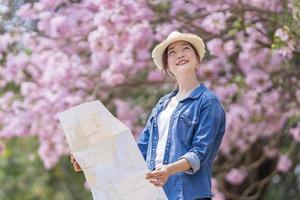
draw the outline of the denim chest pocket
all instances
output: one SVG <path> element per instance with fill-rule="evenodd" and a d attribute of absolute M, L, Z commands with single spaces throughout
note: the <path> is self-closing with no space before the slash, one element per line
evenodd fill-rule
<path fill-rule="evenodd" d="M 189 116 L 185 114 L 181 114 L 179 115 L 177 131 L 178 137 L 183 143 L 189 146 L 192 145 L 192 141 L 194 136 L 195 130 L 198 124 L 199 120 L 197 117 Z"/>

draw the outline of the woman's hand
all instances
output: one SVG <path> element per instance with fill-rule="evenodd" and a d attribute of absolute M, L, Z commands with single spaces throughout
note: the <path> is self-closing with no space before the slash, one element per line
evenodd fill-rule
<path fill-rule="evenodd" d="M 146 174 L 146 180 L 149 180 L 149 182 L 158 187 L 162 187 L 167 181 L 171 173 L 167 165 L 164 165 L 158 168 L 153 171 Z"/>
<path fill-rule="evenodd" d="M 191 169 L 191 165 L 189 163 L 186 159 L 181 159 L 173 163 L 169 163 L 168 165 L 163 165 L 155 170 L 146 174 L 146 179 L 151 183 L 158 187 L 160 187 L 164 185 L 167 181 L 169 177 L 170 176 L 180 172 L 183 172 L 187 170 Z"/>
<path fill-rule="evenodd" d="M 73 165 L 74 171 L 78 171 L 76 172 L 81 171 L 82 171 L 81 167 L 80 166 L 77 162 L 73 155 L 71 154 L 73 153 L 70 153 L 71 161 Z"/>

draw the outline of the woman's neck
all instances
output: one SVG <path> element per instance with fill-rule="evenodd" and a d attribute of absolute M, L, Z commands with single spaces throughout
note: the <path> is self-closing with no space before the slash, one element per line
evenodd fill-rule
<path fill-rule="evenodd" d="M 195 89 L 199 86 L 200 83 L 196 76 L 196 75 L 194 76 L 182 77 L 181 79 L 177 79 L 178 89 L 178 93 L 175 95 L 180 99 L 182 99 L 186 97 Z"/>

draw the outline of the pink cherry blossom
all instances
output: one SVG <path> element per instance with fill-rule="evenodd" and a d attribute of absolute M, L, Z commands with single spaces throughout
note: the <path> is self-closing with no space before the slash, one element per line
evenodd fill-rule
<path fill-rule="evenodd" d="M 236 51 L 236 45 L 234 41 L 232 40 L 228 40 L 230 41 L 226 41 L 224 44 L 224 48 L 223 46 L 224 50 L 224 52 L 225 54 L 230 56 L 231 55 Z"/>
<path fill-rule="evenodd" d="M 164 80 L 164 76 L 166 76 L 162 73 L 165 73 L 160 71 L 154 70 L 150 72 L 149 73 L 147 79 L 150 81 L 160 81 Z"/>
<path fill-rule="evenodd" d="M 3 153 L 5 148 L 3 144 L 1 142 L 0 144 L 0 157 Z"/>
<path fill-rule="evenodd" d="M 289 171 L 292 166 L 292 162 L 291 161 L 288 157 L 289 156 L 284 155 L 280 155 L 277 165 L 277 169 L 279 172 L 283 172 L 284 173 Z"/>
<path fill-rule="evenodd" d="M 52 18 L 50 22 L 50 28 L 49 33 L 51 37 L 54 37 L 67 36 L 71 34 L 72 34 L 73 31 L 75 31 L 76 22 L 71 19 L 66 17 L 67 16 L 57 16 L 53 18 Z"/>
<path fill-rule="evenodd" d="M 283 28 L 280 28 L 276 30 L 274 35 L 278 37 L 283 41 L 287 42 L 289 38 L 288 32 L 287 31 L 282 29 Z"/>
<path fill-rule="evenodd" d="M 118 119 L 119 119 L 126 124 L 129 128 L 133 130 L 134 124 L 138 118 L 136 117 L 142 113 L 142 109 L 138 106 L 136 106 L 134 107 L 127 102 L 117 99 L 115 100 L 116 110 L 116 114 Z M 141 128 L 139 128 L 135 130 L 141 130 Z M 136 132 L 133 132 L 134 135 L 136 135 Z"/>
<path fill-rule="evenodd" d="M 172 31 L 176 31 L 180 27 L 178 23 L 175 22 L 177 21 L 170 21 L 172 22 L 158 24 L 156 27 L 155 34 L 155 38 L 157 41 L 161 41 L 167 37 Z"/>
<path fill-rule="evenodd" d="M 273 148 L 271 148 L 267 146 L 268 147 L 264 147 L 263 150 L 264 154 L 269 158 L 275 158 L 278 154 L 278 150 Z"/>
<path fill-rule="evenodd" d="M 234 185 L 238 185 L 242 183 L 245 179 L 247 175 L 248 174 L 244 171 L 239 169 L 233 168 L 233 170 L 232 168 L 228 174 L 226 174 L 226 179 L 230 184 Z"/>
<path fill-rule="evenodd" d="M 64 0 L 40 0 L 40 3 L 43 7 L 51 9 L 55 9 L 56 8 L 63 3 L 65 3 L 68 1 Z"/>
<path fill-rule="evenodd" d="M 222 12 L 217 12 L 219 13 L 214 13 L 210 15 L 203 19 L 201 26 L 203 29 L 211 33 L 218 34 L 224 29 L 226 28 L 226 18 L 230 15 Z"/>
<path fill-rule="evenodd" d="M 36 15 L 36 11 L 32 8 L 32 4 L 28 3 L 27 3 L 23 5 L 22 5 L 20 9 L 18 10 L 16 14 L 21 17 L 22 17 L 22 19 L 28 20 L 33 19 L 37 17 Z"/>
<path fill-rule="evenodd" d="M 232 101 L 232 99 L 236 94 L 238 91 L 238 86 L 235 84 L 231 84 L 229 85 L 224 85 L 223 87 L 219 87 L 215 89 L 215 91 L 220 99 L 223 101 L 221 102 L 228 102 L 228 103 Z"/>
<path fill-rule="evenodd" d="M 13 40 L 14 42 L 13 38 L 14 37 L 12 37 L 8 34 L 3 34 L 0 38 L 0 52 L 2 52 L 6 50 L 11 43 L 12 45 Z"/>
<path fill-rule="evenodd" d="M 257 69 L 255 70 L 249 71 L 246 75 L 246 80 L 245 80 L 248 85 L 252 88 L 259 92 L 265 91 L 267 89 L 272 86 L 272 83 L 270 79 L 269 74 L 263 72 L 263 71 Z"/>
<path fill-rule="evenodd" d="M 300 103 L 300 89 L 296 91 L 296 97 L 298 102 Z"/>
<path fill-rule="evenodd" d="M 213 199 L 216 200 L 225 200 L 225 196 L 219 191 L 218 187 L 218 183 L 216 179 L 214 178 L 212 178 L 212 187 Z"/>
<path fill-rule="evenodd" d="M 211 54 L 214 55 L 218 56 L 223 55 L 224 55 L 223 44 L 223 40 L 222 40 L 219 38 L 215 38 L 207 42 L 207 47 Z"/>
<path fill-rule="evenodd" d="M 224 43 L 222 39 L 218 38 L 215 38 L 207 42 L 207 47 L 211 54 L 215 56 L 223 57 L 232 55 L 236 50 L 236 46 L 234 42 L 234 41 L 231 40 Z"/>

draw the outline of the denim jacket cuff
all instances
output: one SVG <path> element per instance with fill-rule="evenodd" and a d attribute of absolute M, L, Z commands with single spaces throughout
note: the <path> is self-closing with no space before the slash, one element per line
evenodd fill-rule
<path fill-rule="evenodd" d="M 200 168 L 200 162 L 199 158 L 196 153 L 192 152 L 187 152 L 187 153 L 179 158 L 179 159 L 183 159 L 183 158 L 187 160 L 191 166 L 191 169 L 185 171 L 184 173 L 189 174 L 191 175 L 196 173 Z"/>

